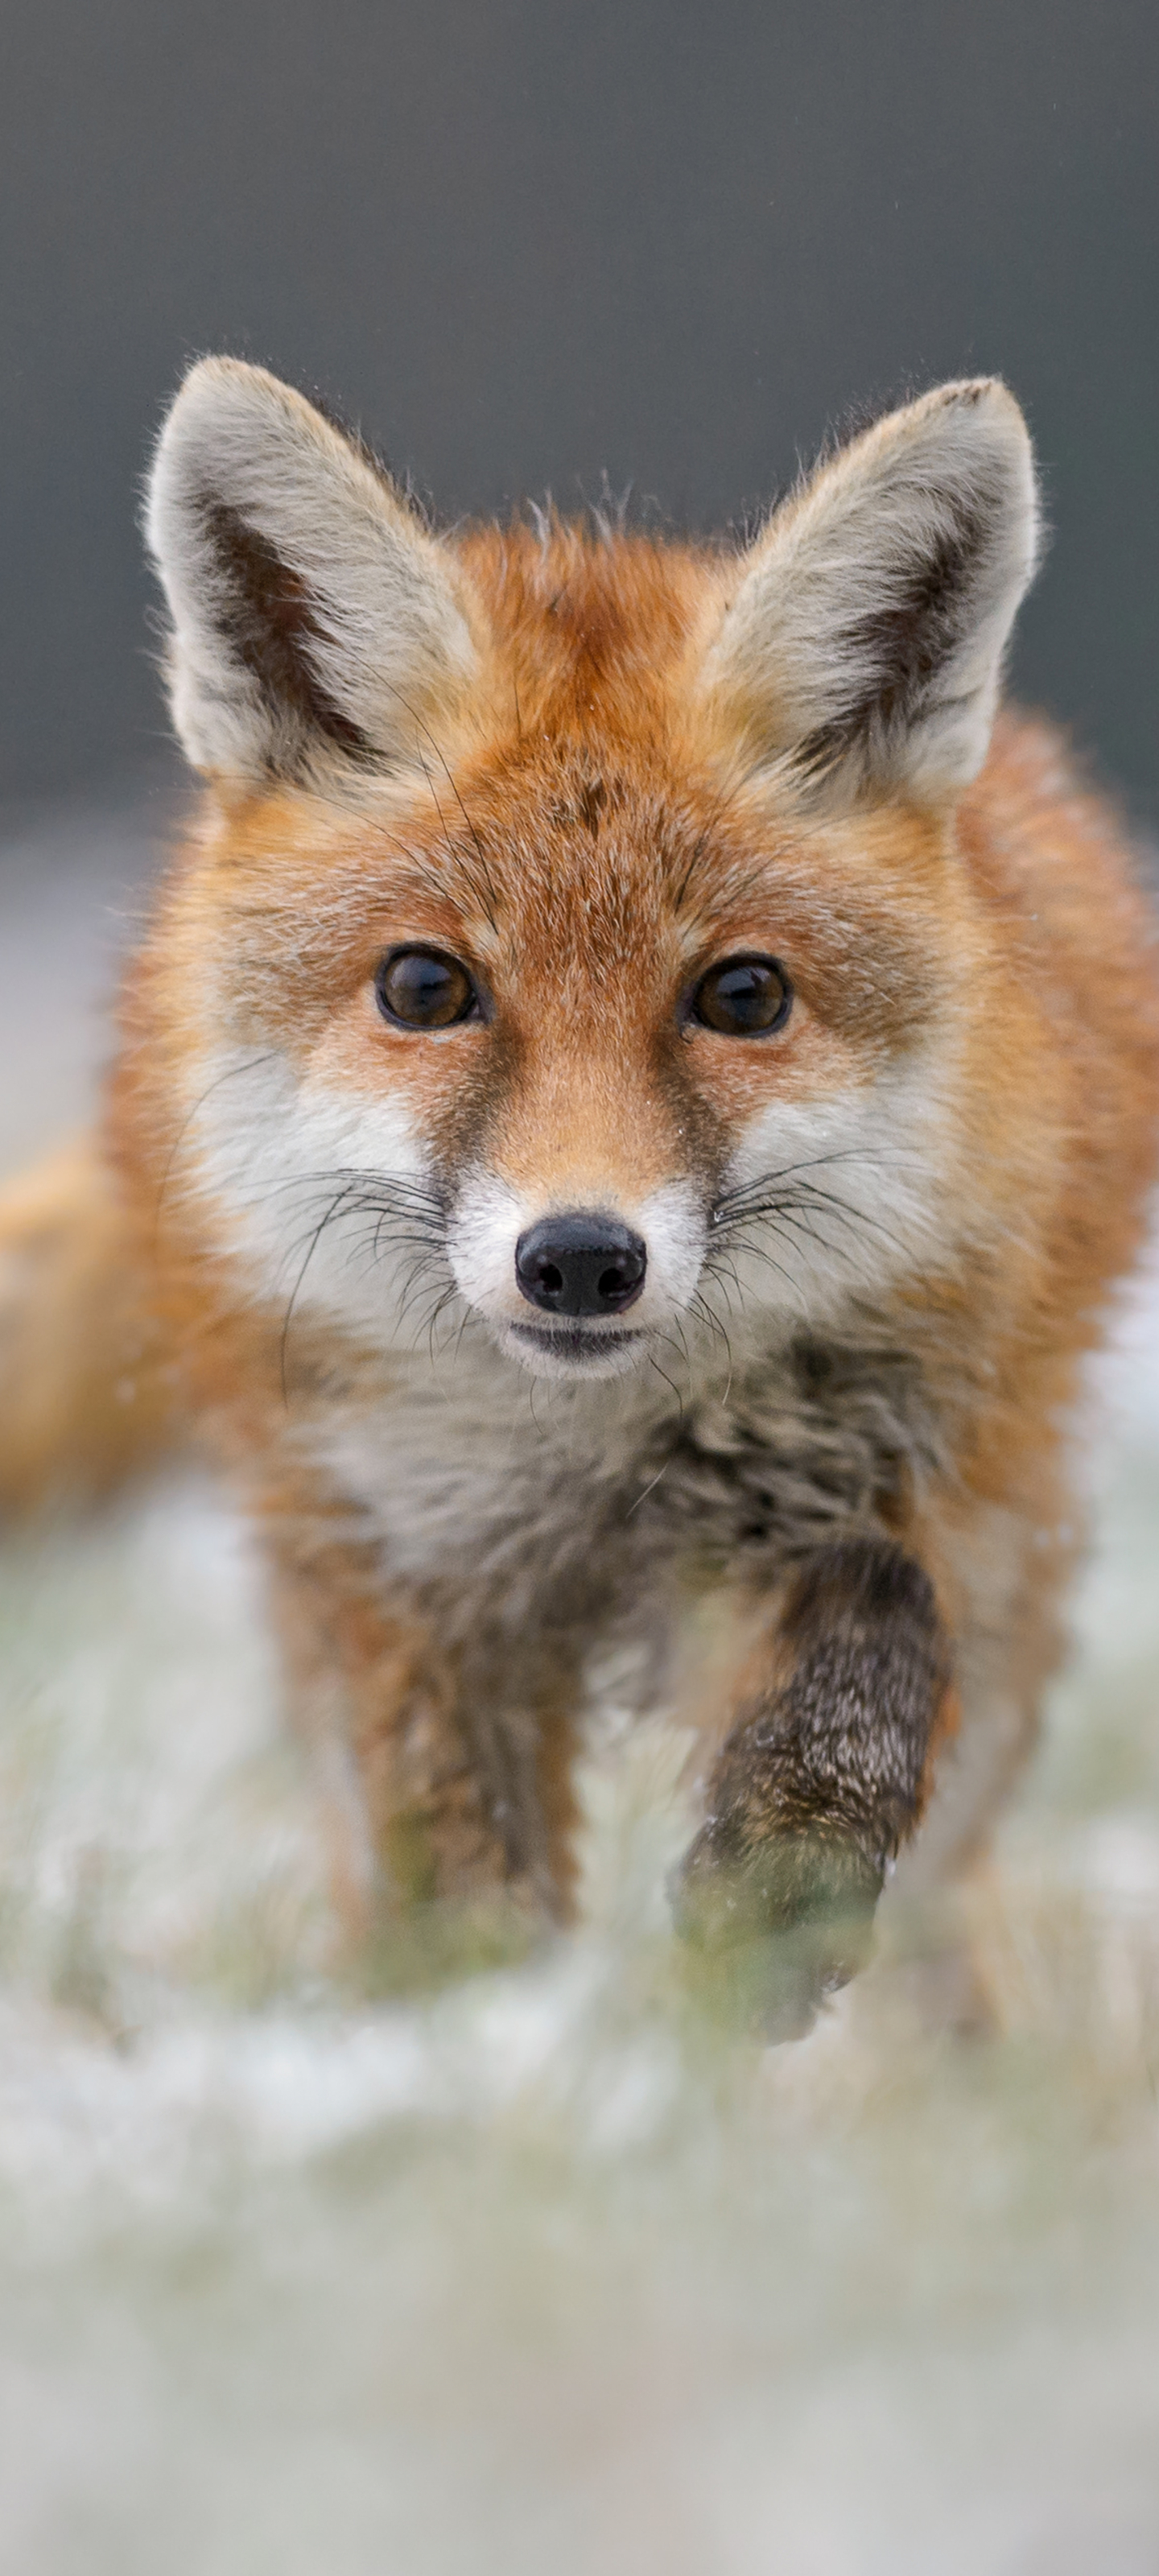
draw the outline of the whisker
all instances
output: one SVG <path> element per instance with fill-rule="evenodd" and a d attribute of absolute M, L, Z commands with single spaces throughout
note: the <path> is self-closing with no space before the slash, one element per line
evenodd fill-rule
<path fill-rule="evenodd" d="M 753 1244 L 746 1244 L 745 1249 L 747 1253 L 763 1260 L 776 1271 L 796 1293 L 800 1295 L 800 1284 L 784 1266 L 778 1262 L 767 1247 Z M 734 1269 L 733 1274 L 738 1293 L 743 1299 L 739 1278 Z"/>
<path fill-rule="evenodd" d="M 430 1316 L 428 1328 L 428 1347 L 433 1370 L 437 1367 L 437 1358 L 434 1345 L 434 1330 L 440 1316 L 458 1293 L 453 1281 L 445 1290 L 437 1302 Z"/>
<path fill-rule="evenodd" d="M 429 1211 L 432 1219 L 445 1213 L 443 1200 L 437 1192 L 407 1177 L 390 1175 L 375 1169 L 346 1165 L 335 1165 L 319 1172 L 295 1172 L 262 1185 L 261 1196 L 313 1187 L 325 1189 L 338 1180 L 363 1188 L 369 1197 L 380 1197 L 385 1201 Z"/>
<path fill-rule="evenodd" d="M 876 1233 L 896 1251 L 904 1256 L 905 1247 L 894 1231 L 869 1212 L 813 1185 L 798 1183 L 795 1191 L 755 1203 L 726 1216 L 722 1222 L 730 1232 L 767 1217 L 790 1219 L 811 1207 L 819 1213 L 831 1214 L 851 1228 L 860 1226 Z"/>
<path fill-rule="evenodd" d="M 850 1147 L 803 1159 L 796 1163 L 771 1169 L 723 1194 L 713 1211 L 713 1222 L 720 1222 L 730 1211 L 755 1195 L 776 1189 L 780 1183 L 839 1162 L 853 1160 L 864 1166 L 881 1159 L 871 1148 Z"/>
<path fill-rule="evenodd" d="M 422 734 L 442 767 L 459 807 L 477 853 L 488 899 L 481 906 L 492 929 L 497 931 L 497 899 L 484 848 L 477 829 L 468 812 L 445 755 L 432 730 L 403 692 L 394 683 L 385 683 L 404 709 L 416 729 L 416 734 Z M 418 758 L 429 787 L 451 859 L 460 869 L 469 886 L 470 876 L 454 848 L 424 756 L 419 751 Z M 475 899 L 479 900 L 477 888 L 473 888 Z"/>
<path fill-rule="evenodd" d="M 633 1516 L 635 1512 L 646 1500 L 662 1479 L 671 1461 L 665 1459 L 655 1474 L 629 1507 L 625 1515 L 625 1520 Z"/>
<path fill-rule="evenodd" d="M 785 1212 L 781 1222 L 791 1228 L 796 1235 L 803 1236 L 806 1244 L 823 1252 L 830 1260 L 838 1262 L 844 1261 L 849 1268 L 855 1268 L 854 1255 L 847 1244 L 834 1241 L 808 1222 L 804 1215 Z M 760 1259 L 770 1259 L 768 1253 L 759 1245 L 750 1242 L 745 1248 L 750 1255 Z"/>
<path fill-rule="evenodd" d="M 729 1295 L 728 1282 L 730 1278 L 739 1300 L 743 1303 L 743 1297 L 734 1261 L 725 1246 L 710 1248 L 705 1261 L 705 1269 L 710 1270 L 713 1276 L 720 1279 L 727 1299 Z"/>
<path fill-rule="evenodd" d="M 405 1291 L 397 1307 L 397 1318 L 400 1329 L 405 1322 L 408 1313 L 420 1288 L 425 1286 L 425 1274 L 430 1272 L 431 1258 L 422 1256 L 409 1273 Z M 421 1326 L 412 1347 L 417 1347 Z"/>
<path fill-rule="evenodd" d="M 649 1364 L 670 1388 L 675 1398 L 678 1409 L 678 1419 L 682 1423 L 684 1415 L 684 1404 L 678 1388 L 650 1351 L 649 1356 Z"/>
<path fill-rule="evenodd" d="M 849 1224 L 866 1226 L 878 1233 L 899 1252 L 904 1254 L 905 1248 L 900 1238 L 877 1217 L 867 1210 L 852 1205 L 833 1193 L 822 1190 L 811 1183 L 798 1184 L 805 1194 L 805 1203 L 831 1212 Z"/>
<path fill-rule="evenodd" d="M 472 872 L 455 846 L 426 761 L 420 752 L 419 760 L 442 830 L 447 856 L 460 875 L 472 898 L 479 906 L 492 929 L 497 930 L 494 890 L 485 867 L 485 891 L 481 894 Z M 477 832 L 467 816 L 469 829 L 482 858 Z M 461 806 L 462 799 L 452 778 L 452 787 Z"/>
<path fill-rule="evenodd" d="M 280 1339 L 279 1362 L 283 1402 L 287 1409 L 289 1405 L 287 1370 L 287 1347 L 289 1331 L 296 1301 L 315 1251 L 324 1231 L 336 1212 L 344 1193 L 340 1190 L 330 1210 L 324 1214 L 313 1234 L 306 1255 L 294 1284 L 286 1310 Z"/>
<path fill-rule="evenodd" d="M 276 1059 L 279 1051 L 272 1047 L 249 1059 L 243 1064 L 229 1067 L 215 1077 L 198 1098 L 179 1128 L 165 1163 L 158 1194 L 154 1219 L 155 1229 L 159 1230 L 164 1202 L 178 1155 L 190 1129 L 208 1100 L 225 1083 Z"/>
<path fill-rule="evenodd" d="M 472 1319 L 470 1307 L 464 1302 L 463 1313 L 452 1356 L 452 1364 L 457 1363 L 463 1339 L 468 1326 Z"/>
<path fill-rule="evenodd" d="M 697 1292 L 690 1301 L 690 1311 L 695 1315 L 702 1318 L 723 1343 L 728 1363 L 728 1373 L 723 1400 L 727 1403 L 733 1380 L 734 1368 L 731 1344 L 727 1331 L 704 1296 Z"/>
<path fill-rule="evenodd" d="M 674 1333 L 658 1333 L 654 1338 L 674 1349 L 684 1366 L 688 1382 L 688 1390 L 690 1398 L 692 1391 L 692 1371 L 686 1341 L 679 1348 Z"/>

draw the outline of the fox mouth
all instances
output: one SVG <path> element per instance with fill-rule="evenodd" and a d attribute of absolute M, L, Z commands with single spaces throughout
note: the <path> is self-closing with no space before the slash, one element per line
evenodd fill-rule
<path fill-rule="evenodd" d="M 521 1321 L 506 1324 L 506 1339 L 521 1363 L 539 1374 L 601 1376 L 618 1375 L 631 1365 L 649 1336 L 640 1328 L 619 1328 L 602 1324 L 594 1327 L 575 1322 L 539 1325 Z"/>

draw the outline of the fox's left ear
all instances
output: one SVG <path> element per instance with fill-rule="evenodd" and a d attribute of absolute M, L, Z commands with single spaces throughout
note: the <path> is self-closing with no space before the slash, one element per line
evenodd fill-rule
<path fill-rule="evenodd" d="M 163 427 L 150 482 L 146 531 L 170 609 L 169 684 L 175 727 L 193 764 L 223 780 L 257 784 L 280 778 L 335 777 L 416 760 L 431 720 L 464 698 L 477 665 L 472 613 L 457 566 L 371 456 L 298 394 L 260 368 L 220 357 L 201 361 L 188 374 Z"/>
<path fill-rule="evenodd" d="M 798 776 L 843 797 L 875 787 L 937 800 L 973 778 L 986 755 L 1011 625 L 1038 558 L 1039 521 L 1032 450 L 1020 409 L 999 380 L 949 383 L 883 420 L 827 463 L 778 511 L 741 566 L 740 580 L 703 672 L 712 695 L 738 720 L 757 762 L 786 761 Z"/>

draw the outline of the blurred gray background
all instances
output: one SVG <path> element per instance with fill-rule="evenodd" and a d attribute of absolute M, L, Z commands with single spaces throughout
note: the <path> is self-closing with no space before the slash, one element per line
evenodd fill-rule
<path fill-rule="evenodd" d="M 191 354 L 219 347 L 263 361 L 337 407 L 452 517 L 551 492 L 565 509 L 631 483 L 637 511 L 671 524 L 710 527 L 753 512 L 849 414 L 956 371 L 1002 370 L 1026 403 L 1044 462 L 1054 548 L 1019 637 L 1017 688 L 1060 713 L 1145 820 L 1159 819 L 1159 758 L 1152 715 L 1159 634 L 1156 485 L 1159 10 L 1141 0 L 714 0 L 173 0 L 10 0 L 0 29 L 4 613 L 0 699 L 0 794 L 10 799 L 125 781 L 157 759 L 164 732 L 136 523 L 141 473 L 162 407 Z"/>

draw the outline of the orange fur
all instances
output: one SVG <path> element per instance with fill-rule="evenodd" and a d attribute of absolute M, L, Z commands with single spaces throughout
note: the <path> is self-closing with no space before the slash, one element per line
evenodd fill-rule
<path fill-rule="evenodd" d="M 451 1896 L 504 1885 L 548 1911 L 566 1904 L 570 1878 L 570 1762 L 585 1650 L 603 1615 L 600 1585 L 569 1555 L 557 1621 L 550 1551 L 529 1574 L 503 1519 L 501 1458 L 476 1580 L 461 1534 L 434 1571 L 399 1562 L 346 1477 L 338 1451 L 411 1397 L 424 1350 L 335 1309 L 343 1284 L 315 1293 L 306 1206 L 300 1251 L 274 1275 L 245 1229 L 260 1184 L 229 1181 L 247 1083 L 276 1055 L 296 1098 L 349 1120 L 401 1119 L 447 1195 L 478 1169 L 520 1206 L 638 1209 L 672 1184 L 712 1199 L 754 1122 L 851 1113 L 898 1067 L 936 1123 L 908 1166 L 926 1232 L 917 1251 L 890 1195 L 858 1219 L 881 1272 L 844 1288 L 842 1219 L 825 1234 L 834 1303 L 818 1320 L 787 1305 L 777 1348 L 828 1333 L 906 1356 L 937 1438 L 923 1465 L 892 1451 L 868 1513 L 927 1569 L 959 1664 L 935 1746 L 973 1724 L 971 1688 L 1006 1691 L 1008 1761 L 1024 1742 L 1057 1647 L 1059 1589 L 1073 1550 L 1068 1431 L 1083 1357 L 1103 1332 L 1109 1294 L 1138 1249 L 1155 1161 L 1157 1022 L 1154 951 L 1122 831 L 1044 724 L 1002 717 L 981 774 L 957 794 L 809 796 L 785 767 L 753 765 L 750 716 L 697 678 L 737 584 L 731 557 L 558 524 L 465 530 L 448 549 L 481 655 L 473 685 L 422 719 L 412 765 L 382 778 L 213 780 L 128 983 L 106 1129 L 129 1307 L 165 1350 L 181 1417 L 223 1463 L 264 1532 L 295 1697 L 314 1739 L 361 1769 L 371 1845 L 339 1871 L 355 1916 L 383 1858 L 397 1890 Z M 739 1045 L 681 1021 L 681 998 L 714 958 L 753 951 L 786 960 L 797 998 L 783 1041 Z M 393 944 L 419 942 L 463 958 L 490 997 L 491 1014 L 417 1042 L 376 1010 L 374 969 Z M 57 1477 L 69 1444 L 40 1391 L 7 1491 L 29 1499 Z M 483 1418 L 462 1398 L 464 1457 L 455 1453 L 456 1364 L 433 1322 L 429 1367 L 444 1370 L 451 1480 L 482 1472 Z M 732 1311 L 688 1365 L 708 1414 L 732 1402 Z M 105 1402 L 79 1431 L 82 1483 L 113 1479 L 125 1453 L 118 1415 Z M 781 1579 L 739 1561 L 718 1571 L 742 1633 Z M 610 1564 L 635 1541 L 639 1480 L 610 1501 L 592 1470 Z M 661 1494 L 674 1408 L 653 1388 L 644 1444 Z M 974 1811 L 942 1843 L 957 1858 L 985 1821 Z M 739 1646 L 732 1708 L 746 1701 L 753 1667 Z M 55 1357 L 35 1348 L 35 1387 L 57 1386 Z M 488 1627 L 491 1590 L 528 1602 Z M 67 1298 L 84 1296 L 88 1253 L 76 1253 Z M 728 1728 L 718 1706 L 704 1713 L 706 1744 Z M 520 1420 L 529 1397 L 509 1363 Z M 474 1606 L 455 1624 L 460 1580 Z"/>
<path fill-rule="evenodd" d="M 88 1141 L 61 1152 L 6 1192 L 0 1212 L 0 1383 L 3 1389 L 4 1434 L 0 1452 L 0 1512 L 25 1515 L 96 1498 L 156 1464 L 180 1439 L 147 1276 L 127 1260 L 125 1214 L 107 1162 Z"/>

